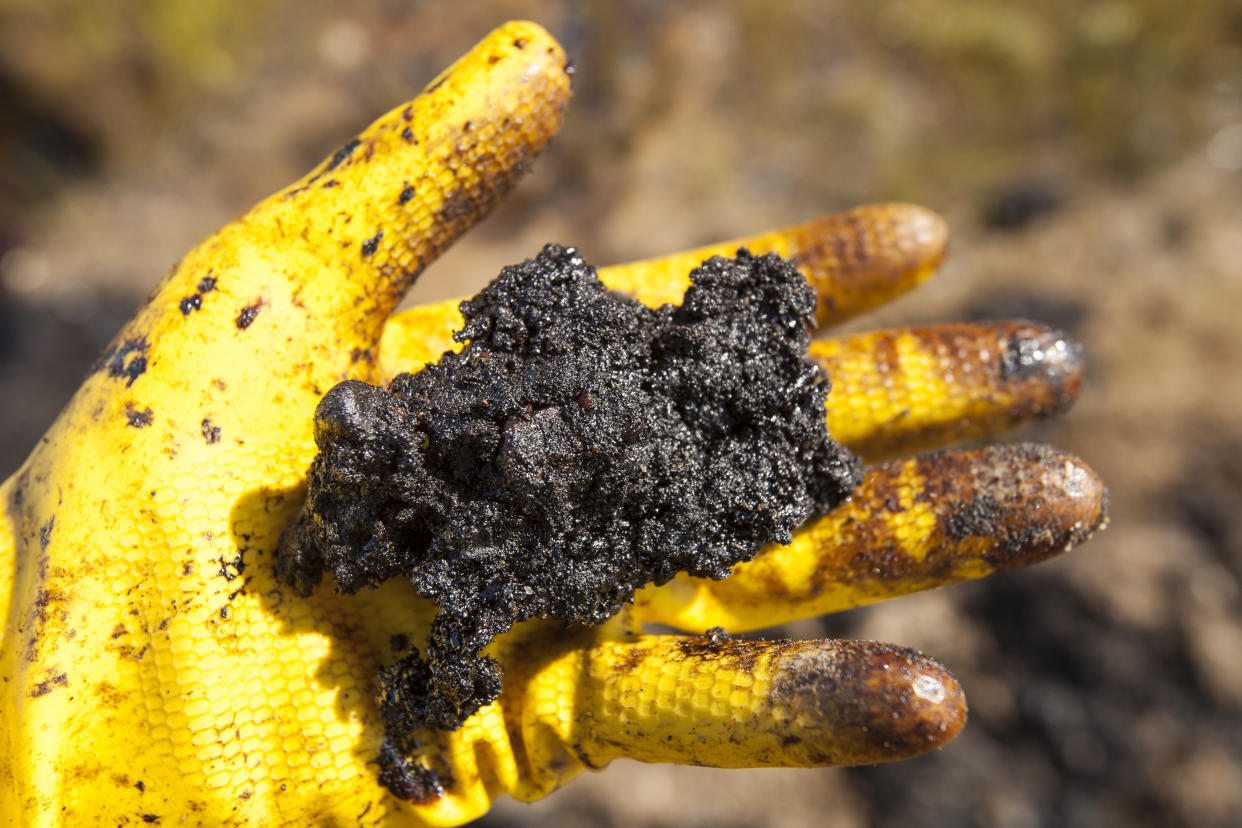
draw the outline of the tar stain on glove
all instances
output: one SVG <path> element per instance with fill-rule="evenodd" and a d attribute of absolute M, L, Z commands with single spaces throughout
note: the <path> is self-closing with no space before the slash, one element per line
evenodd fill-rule
<path fill-rule="evenodd" d="M 793 266 L 775 255 L 714 257 L 694 271 L 682 305 L 653 309 L 607 290 L 576 250 L 549 244 L 537 258 L 509 268 L 461 309 L 467 324 L 454 337 L 469 344 L 414 374 L 401 374 L 385 389 L 350 380 L 333 388 L 315 410 L 315 437 L 320 453 L 311 465 L 306 507 L 284 535 L 277 565 L 280 576 L 306 594 L 327 570 L 347 594 L 401 575 L 441 609 L 431 626 L 425 652 L 413 651 L 378 677 L 389 752 L 409 753 L 416 728 L 452 729 L 502 690 L 499 664 L 479 652 L 494 636 L 531 617 L 597 625 L 619 610 L 642 585 L 666 582 L 679 572 L 720 579 L 768 543 L 788 543 L 795 527 L 846 499 L 861 477 L 857 461 L 827 434 L 824 410 L 829 381 L 806 356 L 817 296 Z M 420 797 L 397 778 L 385 780 L 402 795 Z"/>

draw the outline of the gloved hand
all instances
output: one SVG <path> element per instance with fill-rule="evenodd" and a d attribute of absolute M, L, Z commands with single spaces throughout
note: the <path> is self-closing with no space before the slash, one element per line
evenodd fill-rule
<path fill-rule="evenodd" d="M 273 549 L 304 495 L 314 405 L 333 384 L 350 377 L 381 383 L 440 355 L 460 320 L 453 302 L 420 308 L 387 320 L 403 292 L 444 247 L 488 211 L 556 131 L 570 92 L 564 55 L 543 29 L 522 22 L 498 29 L 409 104 L 384 116 L 300 181 L 204 241 L 174 267 L 116 339 L 24 465 L 0 488 L 0 615 L 4 616 L 0 812 L 15 824 L 346 824 L 402 820 L 454 825 L 481 815 L 501 792 L 530 800 L 615 757 L 736 767 L 872 763 L 919 754 L 951 739 L 965 721 L 963 691 L 943 666 L 920 654 L 883 643 L 742 641 L 703 632 L 718 625 L 739 632 L 982 575 L 1061 552 L 1102 523 L 1104 494 L 1095 473 L 1073 458 L 1030 445 L 940 454 L 873 467 L 851 502 L 805 527 L 790 546 L 767 549 L 726 581 L 677 580 L 641 591 L 632 607 L 598 629 L 526 622 L 488 648 L 504 665 L 505 693 L 452 733 L 426 734 L 427 760 L 379 755 L 383 732 L 373 693 L 375 671 L 420 643 L 435 609 L 398 580 L 350 597 L 323 586 L 306 600 L 272 576 Z M 1065 407 L 1081 377 L 1075 349 L 1056 333 L 1024 322 L 891 331 L 824 341 L 811 348 L 833 378 L 829 430 L 871 461 L 990 432 Z M 819 322 L 834 323 L 915 285 L 939 265 L 946 238 L 941 220 L 917 207 L 891 205 L 858 209 L 786 230 L 661 260 L 600 271 L 606 283 L 653 303 L 680 298 L 689 269 L 706 255 L 747 246 L 792 257 L 820 295 Z M 672 624 L 694 636 L 641 635 L 644 622 Z"/>

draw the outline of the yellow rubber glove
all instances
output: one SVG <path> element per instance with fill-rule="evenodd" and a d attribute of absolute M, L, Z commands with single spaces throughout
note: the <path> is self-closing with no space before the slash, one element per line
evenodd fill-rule
<path fill-rule="evenodd" d="M 737 632 L 968 578 L 1053 555 L 1082 539 L 1103 520 L 1103 489 L 1088 467 L 1045 448 L 1016 447 L 937 455 L 872 468 L 852 502 L 803 529 L 791 546 L 767 549 L 722 583 L 683 578 L 641 592 L 633 607 L 598 629 L 527 622 L 488 648 L 504 665 L 505 693 L 452 733 L 427 734 L 406 800 L 381 787 L 374 672 L 420 642 L 435 609 L 397 580 L 360 595 L 340 596 L 325 586 L 305 600 L 272 577 L 273 549 L 304 494 L 304 474 L 313 455 L 310 417 L 321 394 L 346 377 L 382 382 L 441 354 L 460 319 L 452 303 L 416 309 L 384 323 L 404 291 L 426 264 L 490 208 L 557 130 L 570 92 L 564 55 L 543 29 L 517 22 L 494 32 L 409 104 L 386 115 L 297 183 L 204 241 L 175 266 L 113 343 L 25 464 L 0 489 L 0 615 L 4 619 L 0 708 L 0 813 L 12 823 L 36 825 L 462 823 L 482 814 L 501 792 L 530 800 L 615 757 L 736 767 L 868 763 L 910 756 L 941 745 L 961 728 L 966 712 L 960 686 L 932 659 L 891 645 L 851 642 L 739 642 L 701 633 L 720 624 Z M 871 459 L 986 433 L 1065 407 L 1081 378 L 1075 351 L 1053 332 L 1036 326 L 1006 323 L 887 332 L 818 343 L 812 351 L 834 376 L 829 428 Z M 861 209 L 745 241 L 753 251 L 791 255 L 820 294 L 820 322 L 838 321 L 920 282 L 940 264 L 946 236 L 940 220 L 919 208 L 893 205 Z M 600 272 L 609 284 L 653 303 L 680 298 L 691 265 L 734 244 Z M 642 636 L 645 621 L 671 623 L 697 636 Z"/>

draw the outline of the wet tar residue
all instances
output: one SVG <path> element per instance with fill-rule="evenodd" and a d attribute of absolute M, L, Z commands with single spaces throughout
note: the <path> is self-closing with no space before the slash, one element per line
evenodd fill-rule
<path fill-rule="evenodd" d="M 315 437 L 320 453 L 309 469 L 307 505 L 283 537 L 277 565 L 282 578 L 308 594 L 327 570 L 347 594 L 403 575 L 440 608 L 422 652 L 415 648 L 379 676 L 380 702 L 390 746 L 407 755 L 416 728 L 453 728 L 501 692 L 501 667 L 479 652 L 496 635 L 533 616 L 596 625 L 613 614 L 644 584 L 665 582 L 680 572 L 720 579 L 768 542 L 788 542 L 795 527 L 846 498 L 860 477 L 857 461 L 827 435 L 824 412 L 828 381 L 805 356 L 817 298 L 795 267 L 774 255 L 711 259 L 695 270 L 683 304 L 654 309 L 607 291 L 576 250 L 549 244 L 536 259 L 505 269 L 491 285 L 460 307 L 467 322 L 456 338 L 469 344 L 417 373 L 400 375 L 385 389 L 350 380 L 331 389 L 315 411 Z"/>

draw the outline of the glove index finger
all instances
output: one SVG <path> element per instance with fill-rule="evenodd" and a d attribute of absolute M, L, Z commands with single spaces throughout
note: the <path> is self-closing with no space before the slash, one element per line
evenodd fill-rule
<path fill-rule="evenodd" d="M 733 256 L 741 246 L 758 255 L 773 252 L 792 260 L 818 295 L 817 322 L 820 327 L 840 322 L 892 299 L 922 283 L 938 269 L 946 254 L 948 238 L 947 224 L 934 212 L 912 204 L 891 203 L 861 206 L 774 231 L 715 244 L 659 258 L 601 268 L 600 277 L 609 288 L 632 295 L 649 305 L 678 304 L 690 283 L 688 272 L 713 255 Z"/>

